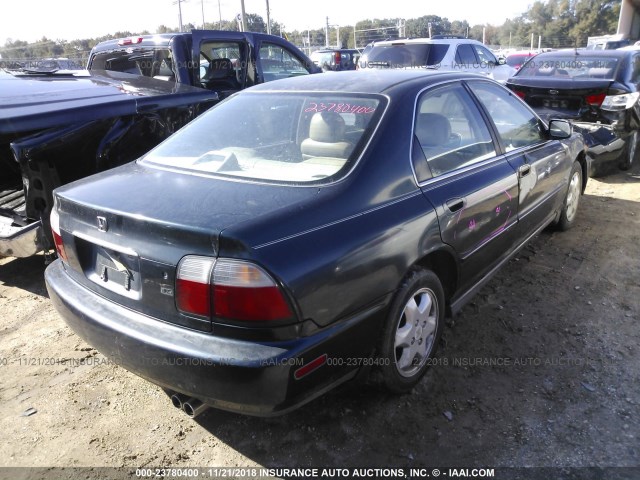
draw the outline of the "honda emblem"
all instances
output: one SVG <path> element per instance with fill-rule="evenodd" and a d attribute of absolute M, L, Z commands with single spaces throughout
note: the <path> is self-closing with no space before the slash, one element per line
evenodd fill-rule
<path fill-rule="evenodd" d="M 98 228 L 99 231 L 106 232 L 108 229 L 108 223 L 106 218 L 101 216 L 97 216 L 97 220 Z"/>

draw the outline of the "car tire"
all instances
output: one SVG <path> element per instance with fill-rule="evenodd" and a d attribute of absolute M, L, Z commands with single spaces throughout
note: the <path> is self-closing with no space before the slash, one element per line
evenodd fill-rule
<path fill-rule="evenodd" d="M 379 347 L 378 379 L 382 387 L 394 393 L 405 393 L 411 390 L 420 380 L 426 372 L 435 351 L 441 335 L 444 322 L 444 293 L 440 280 L 431 270 L 421 269 L 412 269 L 395 296 L 381 336 Z"/>
<path fill-rule="evenodd" d="M 565 231 L 572 227 L 575 222 L 582 192 L 582 179 L 583 175 L 582 168 L 579 162 L 575 161 L 573 164 L 569 179 L 569 182 L 563 203 L 559 219 L 557 223 L 557 228 L 562 231 Z"/>
<path fill-rule="evenodd" d="M 639 137 L 638 130 L 634 130 L 632 134 L 627 138 L 627 144 L 623 158 L 618 167 L 622 170 L 628 170 L 637 160 L 640 148 L 639 148 L 638 143 Z"/>

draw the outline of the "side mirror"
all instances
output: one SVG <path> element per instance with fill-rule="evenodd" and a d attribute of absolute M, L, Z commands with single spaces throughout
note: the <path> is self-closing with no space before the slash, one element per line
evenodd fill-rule
<path fill-rule="evenodd" d="M 506 59 L 501 57 L 501 58 L 498 59 L 498 65 L 505 65 L 506 63 Z"/>
<path fill-rule="evenodd" d="M 571 123 L 565 120 L 554 119 L 549 121 L 549 134 L 552 139 L 564 139 L 569 138 L 572 134 L 572 127 Z"/>

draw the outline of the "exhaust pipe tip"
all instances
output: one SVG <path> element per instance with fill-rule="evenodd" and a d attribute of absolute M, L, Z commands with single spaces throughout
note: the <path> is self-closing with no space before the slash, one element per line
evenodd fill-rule
<path fill-rule="evenodd" d="M 179 393 L 172 393 L 170 397 L 173 406 L 179 409 L 183 409 L 184 408 L 184 404 L 188 399 L 189 397 Z"/>
<path fill-rule="evenodd" d="M 209 408 L 209 406 L 205 404 L 197 398 L 193 397 L 183 402 L 182 407 L 183 410 L 189 417 L 194 418 L 201 414 Z"/>

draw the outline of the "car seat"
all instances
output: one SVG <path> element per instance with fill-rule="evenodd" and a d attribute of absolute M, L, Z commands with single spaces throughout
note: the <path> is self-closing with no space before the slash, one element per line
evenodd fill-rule
<path fill-rule="evenodd" d="M 316 112 L 311 119 L 309 129 L 309 137 L 302 141 L 301 146 L 303 161 L 313 157 L 327 157 L 347 159 L 351 152 L 353 145 L 345 140 L 345 124 L 344 120 L 338 113 L 332 112 Z"/>

